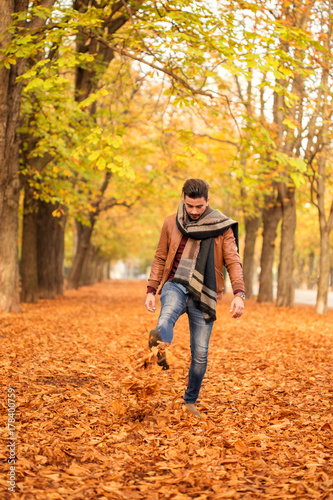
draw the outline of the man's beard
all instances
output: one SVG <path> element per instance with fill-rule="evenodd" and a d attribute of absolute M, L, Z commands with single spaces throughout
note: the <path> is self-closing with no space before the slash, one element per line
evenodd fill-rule
<path fill-rule="evenodd" d="M 191 222 L 196 222 L 200 219 L 201 215 L 197 216 L 199 217 L 193 218 L 192 218 L 190 214 L 188 214 L 187 210 L 186 212 L 188 217 Z"/>

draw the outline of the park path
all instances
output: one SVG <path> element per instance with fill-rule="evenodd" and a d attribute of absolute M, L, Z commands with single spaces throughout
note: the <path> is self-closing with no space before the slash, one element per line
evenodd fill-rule
<path fill-rule="evenodd" d="M 147 349 L 147 332 L 154 326 L 155 318 L 143 309 L 145 291 L 143 282 L 105 282 L 69 293 L 53 301 L 41 301 L 36 305 L 23 305 L 21 314 L 0 314 L 2 403 L 0 463 L 0 498 L 49 499 L 217 500 L 224 499 L 333 499 L 333 374 L 333 311 L 324 317 L 317 316 L 312 308 L 298 307 L 291 310 L 248 302 L 243 318 L 233 321 L 229 316 L 228 295 L 218 307 L 218 318 L 211 340 L 209 365 L 198 405 L 204 417 L 200 422 L 183 411 L 182 400 L 190 358 L 186 316 L 181 318 L 175 329 L 175 340 L 169 352 L 170 371 L 160 371 Z M 7 479 L 8 466 L 7 388 L 15 389 L 17 406 L 15 410 L 15 481 L 16 495 L 9 494 Z"/>

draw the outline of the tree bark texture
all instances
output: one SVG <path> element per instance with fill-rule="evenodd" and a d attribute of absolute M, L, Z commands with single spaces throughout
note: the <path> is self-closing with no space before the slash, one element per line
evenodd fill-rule
<path fill-rule="evenodd" d="M 81 274 L 80 279 L 79 286 L 88 286 L 94 284 L 97 280 L 97 269 L 98 255 L 98 251 L 90 242 L 87 252 Z"/>
<path fill-rule="evenodd" d="M 330 271 L 330 236 L 333 226 L 333 202 L 331 202 L 330 210 L 328 216 L 326 216 L 325 203 L 326 180 L 327 174 L 326 170 L 328 158 L 328 152 L 326 147 L 318 159 L 318 175 L 315 179 L 316 187 L 315 191 L 316 193 L 317 201 L 316 205 L 318 210 L 320 233 L 320 247 L 319 270 L 319 275 L 316 305 L 316 312 L 319 314 L 327 314 L 327 305 Z"/>
<path fill-rule="evenodd" d="M 88 248 L 80 278 L 79 286 L 86 286 L 93 285 L 94 283 L 103 281 L 108 279 L 109 273 L 109 263 L 105 261 L 103 257 L 99 256 L 99 250 L 90 243 Z"/>
<path fill-rule="evenodd" d="M 258 230 L 260 226 L 261 220 L 261 216 L 259 217 L 245 218 L 245 241 L 243 263 L 244 280 L 245 284 L 246 297 L 249 299 L 253 299 L 253 282 L 255 269 L 254 268 L 254 264 L 255 246 Z"/>
<path fill-rule="evenodd" d="M 104 281 L 109 279 L 110 267 L 110 266 L 109 262 L 104 260 L 103 258 L 99 257 L 98 261 L 97 272 L 97 281 L 100 282 Z"/>
<path fill-rule="evenodd" d="M 279 307 L 293 307 L 294 303 L 294 265 L 293 258 L 295 241 L 296 221 L 296 212 L 295 193 L 294 189 L 289 188 L 284 184 L 279 185 L 279 194 L 282 210 L 281 242 L 280 251 L 280 259 L 278 275 L 278 288 L 276 305 Z"/>
<path fill-rule="evenodd" d="M 38 280 L 39 298 L 52 299 L 57 295 L 63 295 L 63 270 L 64 248 L 64 234 L 66 219 L 65 215 L 59 218 L 52 215 L 58 207 L 52 204 L 39 201 L 37 217 L 37 258 Z"/>
<path fill-rule="evenodd" d="M 19 312 L 19 280 L 18 257 L 18 213 L 19 191 L 19 180 L 16 178 L 10 181 L 1 194 L 4 199 L 0 220 L 0 312 Z"/>
<path fill-rule="evenodd" d="M 263 211 L 263 239 L 261 257 L 261 267 L 259 291 L 258 298 L 258 302 L 273 302 L 273 268 L 277 227 L 282 215 L 281 204 L 273 197 L 266 197 L 266 207 Z"/>
<path fill-rule="evenodd" d="M 37 217 L 38 202 L 33 196 L 33 190 L 30 186 L 27 178 L 25 179 L 24 202 L 23 217 L 22 240 L 21 274 L 22 281 L 21 296 L 21 302 L 36 303 L 39 297 L 38 282 L 37 253 L 37 236 L 38 232 Z"/>
<path fill-rule="evenodd" d="M 321 237 L 320 242 L 320 251 L 319 272 L 319 276 L 317 293 L 316 306 L 316 312 L 319 314 L 327 314 L 327 303 L 329 286 L 330 270 L 330 231 L 329 233 L 326 223 L 325 227 L 321 227 L 320 230 Z"/>
<path fill-rule="evenodd" d="M 95 218 L 93 217 L 89 226 L 84 225 L 80 222 L 76 220 L 75 223 L 77 235 L 77 247 L 67 285 L 67 289 L 76 289 L 79 287 L 82 270 L 87 256 L 90 244 L 90 240 L 93 230 L 95 222 Z"/>
<path fill-rule="evenodd" d="M 44 288 L 40 296 L 39 289 L 39 276 L 42 265 L 45 265 L 44 252 L 42 246 L 44 241 L 48 245 L 46 251 L 48 254 L 47 267 L 49 268 L 45 271 L 47 274 L 49 269 L 58 269 L 59 274 L 56 280 L 60 282 L 63 278 L 62 267 L 58 265 L 59 253 L 53 252 L 49 252 L 49 247 L 50 241 L 57 241 L 59 229 L 59 224 L 53 224 L 52 219 L 53 219 L 52 212 L 57 208 L 51 204 L 46 210 L 47 204 L 37 199 L 35 195 L 35 188 L 32 188 L 30 184 L 31 179 L 28 173 L 24 179 L 24 202 L 23 219 L 22 242 L 21 273 L 22 278 L 21 301 L 31 303 L 37 302 L 38 298 L 53 297 L 57 294 L 61 294 L 60 287 L 54 283 L 54 279 L 43 281 Z M 44 169 L 53 158 L 49 153 L 41 157 L 35 157 L 31 154 L 35 146 L 35 140 L 32 139 L 27 142 L 27 147 L 22 156 L 22 160 L 29 171 L 36 171 L 42 173 Z M 39 233 L 45 229 L 39 222 L 40 217 L 52 217 L 49 223 L 44 222 L 50 232 L 52 227 L 56 233 L 52 237 L 44 239 Z M 46 293 L 46 285 L 51 287 L 49 293 Z M 65 218 L 62 218 L 61 224 L 65 224 Z M 46 215 L 45 211 L 50 212 L 52 215 Z M 44 263 L 39 263 L 40 257 Z M 39 238 L 39 248 L 37 252 L 38 242 Z M 57 259 L 52 263 L 52 259 Z"/>

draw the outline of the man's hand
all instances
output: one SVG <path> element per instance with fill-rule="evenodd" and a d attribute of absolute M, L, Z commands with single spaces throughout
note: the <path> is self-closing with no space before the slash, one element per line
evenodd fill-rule
<path fill-rule="evenodd" d="M 239 296 L 235 296 L 231 304 L 230 310 L 232 318 L 237 318 L 241 317 L 244 311 L 244 300 Z"/>
<path fill-rule="evenodd" d="M 156 309 L 155 300 L 155 295 L 151 293 L 148 293 L 147 296 L 145 303 L 145 305 L 148 311 L 154 313 Z"/>

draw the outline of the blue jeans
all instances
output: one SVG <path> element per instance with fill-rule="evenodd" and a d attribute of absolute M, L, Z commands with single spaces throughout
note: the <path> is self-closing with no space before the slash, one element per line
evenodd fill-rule
<path fill-rule="evenodd" d="M 204 319 L 202 312 L 197 306 L 196 302 L 183 285 L 169 281 L 163 287 L 161 295 L 161 310 L 156 329 L 158 330 L 164 343 L 171 343 L 173 338 L 173 329 L 176 322 L 183 313 L 187 312 L 189 320 L 190 335 L 191 361 L 188 378 L 188 384 L 184 398 L 185 403 L 195 403 L 198 397 L 202 382 L 206 371 L 207 365 L 208 347 L 211 333 L 213 326 L 213 322 L 207 324 Z"/>

